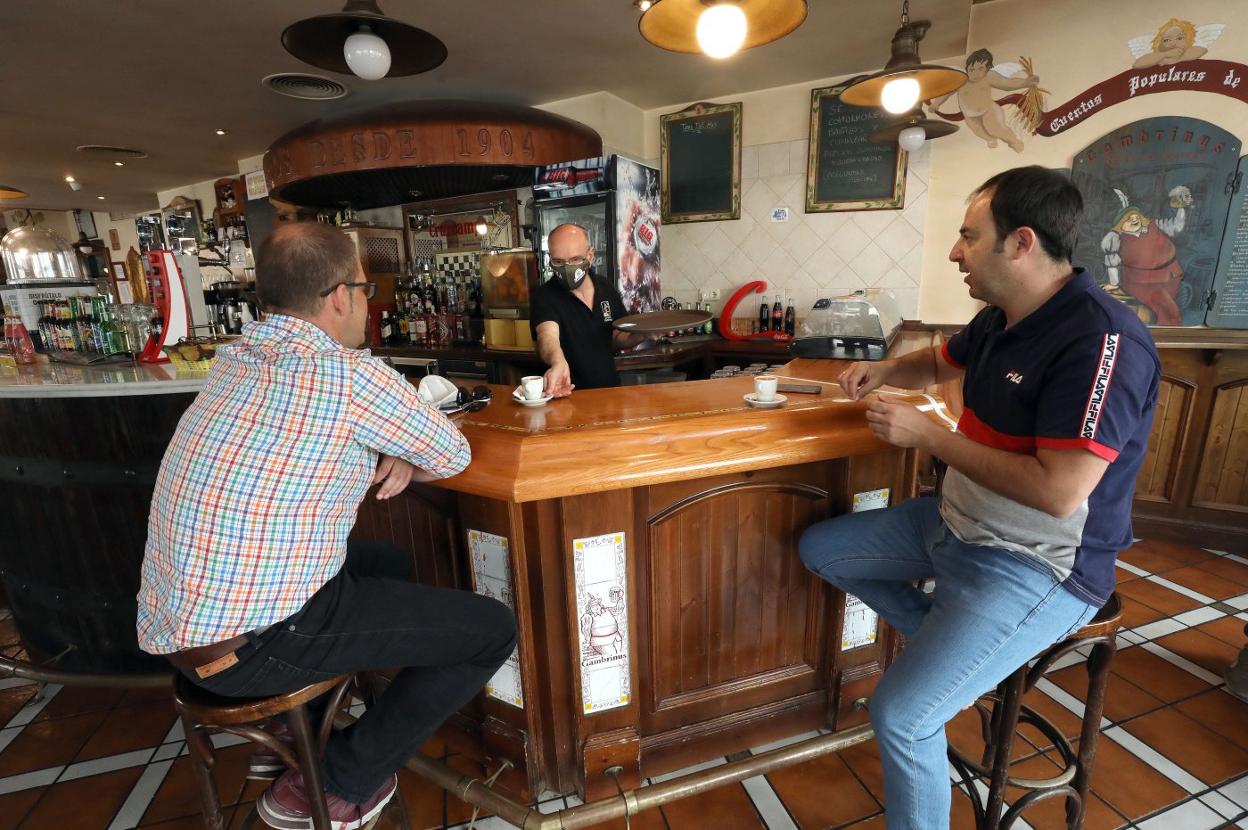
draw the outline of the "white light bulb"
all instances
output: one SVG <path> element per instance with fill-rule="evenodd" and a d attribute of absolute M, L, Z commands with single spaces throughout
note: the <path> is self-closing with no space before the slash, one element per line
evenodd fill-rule
<path fill-rule="evenodd" d="M 484 236 L 489 233 L 489 226 L 483 217 L 478 219 L 475 228 L 478 235 Z"/>
<path fill-rule="evenodd" d="M 910 126 L 901 130 L 898 136 L 898 143 L 902 149 L 908 152 L 913 152 L 921 148 L 926 138 L 926 134 L 924 128 L 920 126 Z"/>
<path fill-rule="evenodd" d="M 891 80 L 885 84 L 881 93 L 881 101 L 884 108 L 889 112 L 898 114 L 910 111 L 919 100 L 920 86 L 917 80 L 911 77 L 904 77 Z"/>
<path fill-rule="evenodd" d="M 746 16 L 739 6 L 730 2 L 723 2 L 706 9 L 699 17 L 696 29 L 697 40 L 704 53 L 713 58 L 722 59 L 733 55 L 740 49 L 746 38 L 748 27 Z"/>
<path fill-rule="evenodd" d="M 347 37 L 344 44 L 344 57 L 348 66 L 355 75 L 367 80 L 377 80 L 386 76 L 391 66 L 391 53 L 385 41 L 366 27 L 361 27 L 359 31 Z"/>

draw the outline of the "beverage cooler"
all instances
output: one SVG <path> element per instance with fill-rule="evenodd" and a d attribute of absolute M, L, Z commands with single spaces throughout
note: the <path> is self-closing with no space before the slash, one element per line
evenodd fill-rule
<path fill-rule="evenodd" d="M 551 165 L 540 169 L 534 189 L 534 206 L 539 233 L 536 243 L 544 279 L 549 277 L 548 258 L 548 236 L 555 227 L 570 222 L 586 227 L 595 253 L 594 269 L 598 275 L 607 277 L 616 283 L 629 314 L 659 310 L 661 301 L 660 190 L 659 171 L 629 159 L 614 155 Z"/>

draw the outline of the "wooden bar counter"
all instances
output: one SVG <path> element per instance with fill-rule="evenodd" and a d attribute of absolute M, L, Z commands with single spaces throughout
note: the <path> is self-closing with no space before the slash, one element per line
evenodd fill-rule
<path fill-rule="evenodd" d="M 516 664 L 442 733 L 452 746 L 477 757 L 493 772 L 504 758 L 516 766 L 502 780 L 507 789 L 532 796 L 546 789 L 593 798 L 617 791 L 605 770 L 622 767 L 618 782 L 626 789 L 664 772 L 818 728 L 841 730 L 867 722 L 863 702 L 896 649 L 895 637 L 882 622 L 843 648 L 845 597 L 807 573 L 798 557 L 797 540 L 809 523 L 851 510 L 856 495 L 888 490 L 890 504 L 914 495 L 915 454 L 880 443 L 868 431 L 861 403 L 848 402 L 834 384 L 818 395 L 789 394 L 786 405 L 772 411 L 749 408 L 742 397 L 754 387 L 750 377 L 583 391 L 534 409 L 514 403 L 507 387 L 496 386 L 490 407 L 466 416 L 461 425 L 473 448 L 473 463 L 462 475 L 362 506 L 356 532 L 362 538 L 390 539 L 413 551 L 419 581 L 487 592 L 512 604 L 521 630 Z M 795 359 L 781 375 L 833 381 L 844 364 Z"/>

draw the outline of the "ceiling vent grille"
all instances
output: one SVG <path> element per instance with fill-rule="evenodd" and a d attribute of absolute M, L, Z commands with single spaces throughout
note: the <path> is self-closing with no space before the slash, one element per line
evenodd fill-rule
<path fill-rule="evenodd" d="M 349 92 L 348 88 L 342 84 L 331 79 L 315 75 L 298 73 L 279 73 L 263 77 L 261 85 L 283 96 L 306 100 L 330 100 L 345 97 Z"/>
<path fill-rule="evenodd" d="M 94 144 L 77 145 L 77 151 L 94 155 L 117 159 L 140 159 L 149 157 L 146 152 L 138 149 Z"/>

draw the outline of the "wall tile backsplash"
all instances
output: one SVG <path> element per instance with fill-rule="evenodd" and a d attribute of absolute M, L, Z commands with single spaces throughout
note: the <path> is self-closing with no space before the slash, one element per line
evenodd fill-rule
<path fill-rule="evenodd" d="M 903 317 L 917 319 L 917 311 L 930 149 L 926 145 L 909 157 L 904 210 L 806 214 L 804 208 L 808 141 L 799 140 L 744 147 L 742 153 L 742 207 L 740 220 L 666 225 L 662 229 L 662 292 L 685 303 L 699 301 L 702 291 L 716 312 L 736 288 L 756 278 L 767 282 L 770 302 L 778 289 L 791 296 L 800 319 L 817 298 L 844 294 L 860 288 L 889 288 L 896 294 Z M 748 317 L 757 312 L 758 294 L 740 308 L 737 317 Z M 771 222 L 773 208 L 788 208 L 788 222 Z M 710 289 L 720 290 L 720 300 L 710 300 Z M 646 163 L 658 167 L 657 159 Z"/>

